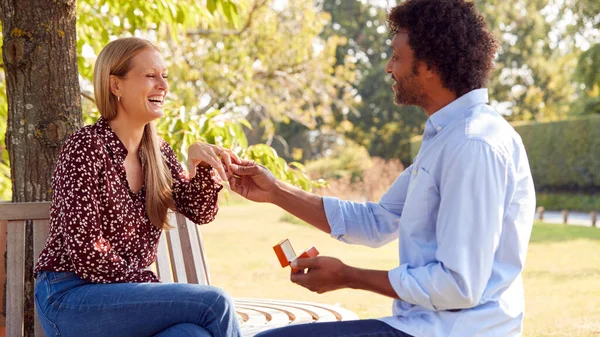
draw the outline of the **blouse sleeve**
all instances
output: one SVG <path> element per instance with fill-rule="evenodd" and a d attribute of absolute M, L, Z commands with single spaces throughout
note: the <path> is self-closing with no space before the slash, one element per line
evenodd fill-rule
<path fill-rule="evenodd" d="M 101 227 L 99 210 L 103 207 L 103 202 L 99 197 L 100 178 L 99 174 L 103 166 L 102 147 L 94 141 L 91 135 L 79 133 L 69 139 L 61 150 L 56 168 L 53 177 L 53 198 L 56 221 L 65 243 L 67 252 L 74 266 L 75 271 L 78 276 L 91 282 L 98 283 L 133 282 L 159 282 L 153 272 L 130 267 L 128 262 L 114 251 L 111 247 L 111 243 L 105 238 Z"/>
<path fill-rule="evenodd" d="M 164 156 L 173 178 L 172 187 L 173 198 L 177 211 L 183 214 L 192 221 L 197 224 L 205 224 L 213 221 L 218 211 L 218 193 L 223 187 L 216 175 L 216 171 L 211 167 L 204 167 L 198 166 L 196 175 L 190 179 L 188 175 L 183 169 L 171 147 L 163 140 L 160 148 Z"/>

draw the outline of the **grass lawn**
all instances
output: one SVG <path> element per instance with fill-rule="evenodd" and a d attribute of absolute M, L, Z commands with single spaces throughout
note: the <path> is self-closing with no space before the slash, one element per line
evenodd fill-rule
<path fill-rule="evenodd" d="M 283 211 L 271 205 L 240 202 L 233 197 L 229 205 L 223 204 L 215 222 L 201 227 L 213 284 L 223 288 L 236 297 L 248 297 L 310 301 L 332 304 L 338 304 L 355 312 L 362 318 L 372 318 L 390 315 L 392 299 L 368 292 L 352 290 L 342 290 L 320 295 L 295 285 L 289 281 L 289 268 L 281 269 L 271 247 L 284 238 L 288 238 L 297 252 L 314 245 L 322 254 L 338 257 L 349 265 L 374 269 L 390 269 L 398 265 L 398 249 L 397 241 L 377 249 L 359 246 L 351 246 L 332 239 L 327 235 L 304 224 L 296 224 L 282 221 Z M 525 336 L 600 336 L 600 229 L 546 224 L 535 224 L 524 274 L 526 301 Z"/>

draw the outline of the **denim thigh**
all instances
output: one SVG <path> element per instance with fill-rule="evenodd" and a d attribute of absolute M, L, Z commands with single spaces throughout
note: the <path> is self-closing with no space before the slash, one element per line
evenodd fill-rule
<path fill-rule="evenodd" d="M 224 291 L 216 287 L 190 284 L 167 283 L 125 283 L 97 284 L 88 282 L 69 272 L 41 272 L 38 276 L 35 292 L 35 297 L 44 330 L 48 336 L 153 336 L 178 324 L 185 323 L 195 324 L 207 330 L 215 337 L 237 337 L 241 335 L 232 300 Z"/>

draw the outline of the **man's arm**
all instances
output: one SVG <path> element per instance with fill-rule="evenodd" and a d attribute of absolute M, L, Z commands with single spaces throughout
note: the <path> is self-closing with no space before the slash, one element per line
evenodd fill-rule
<path fill-rule="evenodd" d="M 318 196 L 286 183 L 277 180 L 276 186 L 271 196 L 271 203 L 280 207 L 286 211 L 326 233 L 331 233 L 331 229 L 327 220 L 322 198 Z"/>
<path fill-rule="evenodd" d="M 291 274 L 291 281 L 304 287 L 314 292 L 323 293 L 344 288 L 349 288 L 369 291 L 393 298 L 400 299 L 390 282 L 388 275 L 388 271 L 363 269 L 349 266 L 335 258 L 330 257 L 301 258 L 292 263 L 292 267 L 308 271 L 306 273 L 302 272 Z"/>
<path fill-rule="evenodd" d="M 244 161 L 239 165 L 231 165 L 232 174 L 228 179 L 232 190 L 250 200 L 258 202 L 269 202 L 279 206 L 285 210 L 321 230 L 346 243 L 360 244 L 373 247 L 380 246 L 397 238 L 400 217 L 403 209 L 410 178 L 411 167 L 407 168 L 396 180 L 378 203 L 371 202 L 359 203 L 327 197 L 323 198 L 277 180 L 266 168 L 251 161 Z"/>

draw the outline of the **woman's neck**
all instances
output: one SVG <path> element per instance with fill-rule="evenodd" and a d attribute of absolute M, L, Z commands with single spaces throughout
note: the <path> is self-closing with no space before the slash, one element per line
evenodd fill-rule
<path fill-rule="evenodd" d="M 124 145 L 128 152 L 128 154 L 137 154 L 140 146 L 144 131 L 145 124 L 136 123 L 128 119 L 121 117 L 120 119 L 118 114 L 116 118 L 108 122 L 109 125 L 113 131 Z M 124 116 L 121 113 L 120 116 Z"/>

